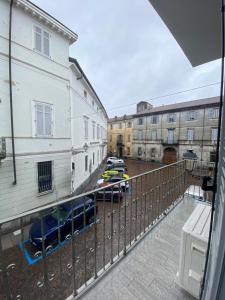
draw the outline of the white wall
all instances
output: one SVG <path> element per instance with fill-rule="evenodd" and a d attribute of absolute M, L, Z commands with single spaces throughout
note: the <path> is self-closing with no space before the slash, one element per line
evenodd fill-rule
<path fill-rule="evenodd" d="M 107 150 L 106 144 L 103 148 L 103 143 L 106 143 L 107 135 L 107 121 L 106 117 L 102 111 L 102 108 L 98 100 L 90 88 L 87 84 L 84 78 L 77 80 L 80 76 L 80 75 L 76 67 L 72 63 L 71 69 L 71 116 L 72 146 L 75 150 L 81 153 L 73 155 L 72 160 L 75 164 L 75 172 L 73 180 L 73 189 L 76 190 L 90 175 L 90 174 L 94 172 L 98 166 L 106 156 Z M 85 140 L 84 131 L 84 116 L 88 117 L 88 138 Z M 101 135 L 101 128 L 100 131 L 100 139 L 97 138 L 97 125 L 104 128 L 104 136 Z M 85 155 L 88 155 L 88 169 L 89 170 L 85 171 Z M 93 138 L 93 131 L 92 124 L 93 120 L 95 123 L 95 138 Z M 88 144 L 88 149 L 85 153 L 83 149 L 84 144 Z M 95 163 L 93 166 L 93 151 L 95 154 Z M 84 97 L 84 89 L 87 93 L 87 98 Z M 91 160 L 91 173 L 89 168 Z M 94 106 L 91 104 L 94 100 Z M 99 160 L 98 157 L 98 151 L 99 153 Z M 98 106 L 98 112 L 96 111 Z"/>

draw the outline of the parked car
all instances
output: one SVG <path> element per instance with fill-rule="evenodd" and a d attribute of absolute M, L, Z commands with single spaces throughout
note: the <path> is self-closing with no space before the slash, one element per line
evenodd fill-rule
<path fill-rule="evenodd" d="M 207 193 L 204 192 L 200 186 L 195 185 L 191 185 L 185 192 L 185 196 L 186 195 L 200 201 L 205 201 L 209 200 L 207 198 Z"/>
<path fill-rule="evenodd" d="M 122 179 L 120 180 L 125 179 L 129 179 L 129 175 L 128 175 L 123 172 L 119 172 L 118 170 L 112 169 L 110 170 L 104 171 L 102 175 L 102 178 L 106 180 L 107 179 L 108 179 L 113 176 L 118 176 Z"/>
<path fill-rule="evenodd" d="M 127 173 L 127 168 L 124 162 L 120 162 L 116 161 L 118 162 L 114 162 L 108 165 L 107 164 L 107 168 L 108 170 L 118 168 L 124 168 Z"/>
<path fill-rule="evenodd" d="M 104 178 L 99 179 L 97 182 L 97 184 L 98 186 L 104 183 L 110 184 L 119 182 L 124 179 L 128 179 L 130 177 L 127 175 L 125 175 L 129 177 L 127 178 L 122 177 L 124 176 L 117 175 L 113 175 L 109 177 L 108 177 L 104 179 Z M 119 184 L 118 184 L 124 193 L 129 187 L 129 182 L 127 181 L 128 182 L 123 182 Z"/>
<path fill-rule="evenodd" d="M 94 209 L 95 211 L 95 205 L 93 199 L 86 197 L 82 197 L 75 200 L 71 203 L 66 203 L 58 206 L 58 208 L 54 209 L 47 215 L 43 217 L 42 221 L 40 220 L 32 225 L 30 229 L 30 241 L 36 248 L 42 249 L 42 239 L 44 238 L 45 247 L 52 246 L 58 243 L 58 234 L 60 229 L 61 242 L 65 240 L 66 236 L 72 233 L 72 222 L 73 220 L 74 231 L 79 230 L 84 228 L 84 215 L 86 225 L 93 223 L 95 220 Z M 96 215 L 97 213 L 97 206 L 96 208 Z"/>
<path fill-rule="evenodd" d="M 120 159 L 116 157 L 109 157 L 107 160 L 107 164 L 112 165 L 110 164 L 119 163 L 124 163 L 124 160 L 122 159 Z"/>
<path fill-rule="evenodd" d="M 96 188 L 106 187 L 105 188 L 106 189 L 98 191 L 96 197 L 97 200 L 103 200 L 103 199 L 115 202 L 119 202 L 123 197 L 123 191 L 121 186 L 116 184 L 112 187 L 110 187 L 106 188 L 113 182 L 106 181 L 103 179 L 99 179 L 101 180 L 98 180 Z M 121 178 L 120 179 L 121 181 Z"/>

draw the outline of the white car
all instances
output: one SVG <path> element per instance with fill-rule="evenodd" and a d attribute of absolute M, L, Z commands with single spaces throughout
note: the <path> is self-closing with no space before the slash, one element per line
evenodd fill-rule
<path fill-rule="evenodd" d="M 124 160 L 123 159 L 119 159 L 116 157 L 108 157 L 107 162 L 107 164 L 118 163 L 124 163 Z"/>
<path fill-rule="evenodd" d="M 203 191 L 201 187 L 196 185 L 190 185 L 188 189 L 185 191 L 185 195 L 186 195 L 200 201 L 207 201 L 207 194 Z"/>

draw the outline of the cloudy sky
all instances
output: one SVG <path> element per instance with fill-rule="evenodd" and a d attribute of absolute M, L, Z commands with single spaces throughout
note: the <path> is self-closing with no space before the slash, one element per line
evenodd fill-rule
<path fill-rule="evenodd" d="M 220 80 L 220 69 L 219 60 L 193 68 L 168 30 L 147 0 L 63 0 L 33 0 L 33 2 L 55 17 L 78 34 L 78 41 L 70 48 L 70 55 L 77 58 L 107 110 L 109 116 L 135 113 L 135 104 L 142 100 L 147 100 L 155 106 L 165 104 L 219 95 L 219 85 L 213 86 L 179 94 L 174 96 L 152 99 L 153 98 L 217 82 Z"/>

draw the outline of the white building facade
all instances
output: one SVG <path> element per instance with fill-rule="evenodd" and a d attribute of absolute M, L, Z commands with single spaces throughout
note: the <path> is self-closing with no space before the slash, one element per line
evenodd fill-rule
<path fill-rule="evenodd" d="M 0 138 L 6 145 L 6 157 L 2 156 L 0 163 L 0 217 L 7 217 L 52 202 L 69 195 L 81 184 L 87 179 L 90 173 L 82 173 L 85 165 L 79 162 L 79 158 L 75 163 L 76 169 L 82 176 L 74 177 L 73 164 L 74 160 L 73 149 L 80 147 L 84 121 L 81 117 L 74 123 L 75 115 L 80 114 L 80 104 L 78 95 L 85 81 L 77 81 L 69 61 L 69 46 L 77 40 L 77 35 L 48 14 L 30 2 L 23 0 L 14 1 L 12 12 L 11 58 L 12 80 L 9 79 L 9 22 L 10 2 L 5 0 L 0 0 L 0 132 Z M 15 153 L 15 170 L 13 165 L 11 118 L 13 118 Z M 93 121 L 103 127 L 104 121 L 100 122 L 100 116 L 96 115 L 96 121 L 93 114 Z M 87 106 L 83 106 L 82 116 L 90 114 Z M 10 83 L 12 90 L 12 106 L 10 106 Z M 85 89 L 90 94 L 87 83 Z M 104 156 L 99 157 L 99 163 Z M 10 108 L 14 109 L 11 115 Z M 108 118 L 105 112 L 104 117 Z M 16 178 L 13 176 L 15 171 Z"/>

